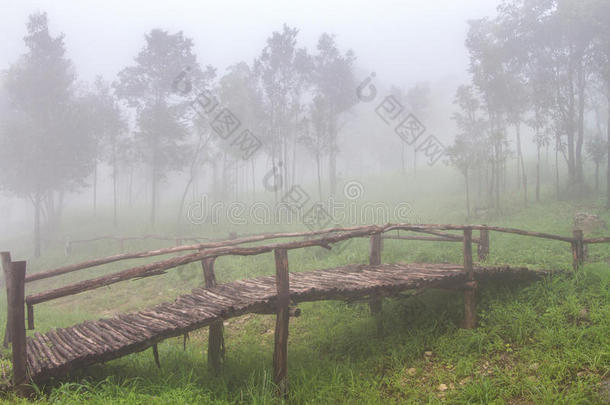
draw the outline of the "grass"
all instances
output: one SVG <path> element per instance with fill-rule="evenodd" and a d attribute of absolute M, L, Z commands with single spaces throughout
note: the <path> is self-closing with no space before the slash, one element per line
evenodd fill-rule
<path fill-rule="evenodd" d="M 420 295 L 385 300 L 383 309 L 384 335 L 378 336 L 367 305 L 361 303 L 321 302 L 301 304 L 302 317 L 291 319 L 289 345 L 290 404 L 448 403 L 455 404 L 596 404 L 608 399 L 608 373 L 610 369 L 610 276 L 607 261 L 610 257 L 610 245 L 590 247 L 591 261 L 578 274 L 558 274 L 535 283 L 488 283 L 481 286 L 478 298 L 479 328 L 465 331 L 458 327 L 463 317 L 462 295 L 433 290 Z M 219 377 L 206 370 L 207 329 L 194 332 L 184 351 L 181 339 L 169 339 L 159 345 L 162 370 L 157 369 L 150 350 L 72 373 L 69 378 L 36 388 L 38 394 L 30 403 L 91 404 L 277 403 L 271 378 L 274 322 L 273 316 L 249 315 L 227 321 L 225 328 L 227 359 Z M 193 264 L 158 277 L 120 284 L 36 306 L 37 331 L 143 307 L 171 299 L 203 283 L 200 267 Z M 571 261 L 570 248 L 565 243 L 492 233 L 490 262 L 554 269 L 570 269 Z M 583 208 L 559 201 L 507 213 L 486 223 L 570 235 L 573 213 Z M 385 241 L 383 262 L 404 261 L 461 262 L 460 244 L 444 243 Z M 338 254 L 315 248 L 289 252 L 291 272 L 367 262 L 367 240 L 357 240 Z M 221 282 L 273 273 L 272 254 L 243 258 L 219 258 L 216 274 Z M 420 202 L 416 207 L 424 217 L 435 216 L 435 222 L 461 222 L 454 208 L 460 197 L 433 203 Z M 66 262 L 60 245 L 45 251 L 45 258 L 28 264 L 34 272 Z M 71 262 L 116 252 L 116 247 L 103 242 L 75 252 Z M 94 269 L 78 274 L 73 274 L 33 287 L 34 291 L 101 274 Z M 29 403 L 7 393 L 0 400 L 10 403 Z M 609 213 L 587 206 L 587 211 L 597 213 L 610 223 Z M 103 273 L 124 268 L 125 264 L 113 264 L 103 269 Z M 155 247 L 155 242 L 147 241 L 136 248 Z M 8 367 L 6 359 L 1 361 L 2 371 Z M 0 318 L 6 311 L 0 307 Z"/>

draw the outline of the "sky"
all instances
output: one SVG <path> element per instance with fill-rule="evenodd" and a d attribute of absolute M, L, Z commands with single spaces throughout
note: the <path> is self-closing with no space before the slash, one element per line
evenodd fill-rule
<path fill-rule="evenodd" d="M 317 0 L 197 1 L 107 0 L 103 1 L 79 0 L 36 1 L 32 0 L 0 0 L 0 71 L 9 67 L 25 50 L 23 39 L 28 14 L 37 11 L 47 11 L 52 35 L 64 33 L 68 55 L 74 63 L 81 80 L 91 81 L 97 74 L 113 81 L 118 71 L 131 64 L 144 43 L 144 34 L 157 27 L 173 32 L 180 30 L 193 39 L 200 63 L 213 65 L 221 72 L 228 66 L 239 61 L 250 62 L 258 56 L 271 32 L 280 30 L 284 23 L 300 29 L 299 44 L 313 50 L 320 33 L 327 32 L 335 35 L 342 50 L 351 49 L 356 53 L 359 69 L 376 73 L 381 80 L 402 86 L 421 81 L 438 81 L 451 77 L 459 80 L 467 78 L 468 57 L 464 44 L 468 20 L 493 15 L 497 4 L 496 0 L 413 0 L 401 1 L 381 0 L 371 1 Z"/>

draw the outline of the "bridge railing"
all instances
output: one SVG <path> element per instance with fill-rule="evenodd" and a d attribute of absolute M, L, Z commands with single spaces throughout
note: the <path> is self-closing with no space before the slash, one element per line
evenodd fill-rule
<path fill-rule="evenodd" d="M 573 266 L 575 270 L 584 262 L 584 246 L 588 243 L 610 243 L 610 237 L 584 240 L 582 231 L 575 230 L 572 237 L 485 225 L 439 225 L 389 224 L 381 226 L 360 226 L 348 228 L 337 228 L 308 232 L 264 234 L 223 241 L 199 243 L 141 252 L 118 254 L 28 275 L 25 274 L 25 262 L 11 262 L 9 253 L 3 253 L 3 266 L 7 282 L 8 316 L 5 344 L 9 340 L 13 340 L 14 376 L 16 386 L 22 383 L 20 369 L 25 363 L 25 316 L 23 304 L 27 306 L 28 329 L 34 329 L 34 305 L 67 296 L 99 288 L 130 279 L 150 277 L 162 274 L 172 268 L 198 261 L 202 263 L 206 288 L 216 286 L 213 262 L 217 257 L 230 255 L 245 256 L 257 255 L 274 251 L 276 267 L 276 284 L 277 290 L 275 350 L 274 359 L 275 381 L 281 389 L 284 385 L 286 374 L 286 358 L 289 309 L 289 295 L 288 250 L 319 246 L 330 249 L 333 244 L 349 239 L 366 237 L 370 239 L 370 265 L 381 265 L 382 239 L 392 239 L 455 242 L 463 242 L 463 265 L 468 279 L 463 287 L 465 298 L 465 327 L 472 328 L 476 325 L 474 269 L 471 244 L 477 244 L 477 252 L 480 260 L 485 260 L 489 253 L 489 235 L 491 231 L 548 239 L 570 243 L 573 255 Z M 25 284 L 31 282 L 123 260 L 172 254 L 188 251 L 195 251 L 188 254 L 133 267 L 117 272 L 74 283 L 61 287 L 25 296 Z M 222 344 L 222 322 L 210 327 L 208 358 L 214 368 L 218 366 Z M 247 244 L 286 238 L 300 238 L 304 239 L 254 246 L 240 246 Z M 380 300 L 371 300 L 370 305 L 372 313 L 378 313 L 381 307 Z M 432 236 L 410 235 L 387 235 L 392 231 L 407 231 Z M 453 234 L 446 231 L 461 231 L 462 235 Z M 478 238 L 473 237 L 473 231 L 479 231 Z"/>

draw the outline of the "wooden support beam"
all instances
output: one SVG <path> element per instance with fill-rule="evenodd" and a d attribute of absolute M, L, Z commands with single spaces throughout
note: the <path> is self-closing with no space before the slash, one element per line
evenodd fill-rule
<path fill-rule="evenodd" d="M 156 366 L 160 369 L 161 369 L 161 366 L 159 358 L 158 346 L 159 345 L 155 344 L 152 347 L 153 355 Z"/>
<path fill-rule="evenodd" d="M 34 309 L 32 304 L 27 304 L 27 312 L 28 326 L 28 330 L 33 330 L 35 329 L 34 318 Z"/>
<path fill-rule="evenodd" d="M 476 282 L 474 278 L 474 270 L 472 254 L 472 229 L 466 228 L 464 231 L 463 255 L 464 269 L 467 275 L 467 279 L 472 288 L 464 292 L 465 317 L 464 322 L 464 328 L 469 329 L 475 329 L 477 321 L 476 316 Z"/>
<path fill-rule="evenodd" d="M 18 395 L 25 395 L 29 392 L 26 385 L 27 369 L 26 335 L 25 322 L 25 308 L 24 304 L 25 294 L 25 285 L 26 261 L 10 262 L 8 274 L 10 287 L 7 291 L 8 299 L 8 313 L 9 327 L 12 343 L 13 385 Z"/>
<path fill-rule="evenodd" d="M 479 234 L 480 234 L 479 241 L 477 245 L 477 253 L 479 261 L 486 261 L 489 255 L 490 245 L 489 230 L 485 229 L 480 229 Z"/>
<path fill-rule="evenodd" d="M 223 320 L 212 323 L 209 327 L 208 350 L 208 367 L 217 374 L 220 373 L 225 354 L 224 333 L 224 329 Z M 206 258 L 201 261 L 206 288 L 211 288 L 217 285 L 214 269 L 215 257 Z"/>
<path fill-rule="evenodd" d="M 583 240 L 584 235 L 582 230 L 577 229 L 573 231 L 573 236 L 574 240 L 571 242 L 573 261 L 573 270 L 576 271 L 584 264 L 585 255 L 584 248 L 584 238 Z"/>
<path fill-rule="evenodd" d="M 274 249 L 276 270 L 277 307 L 273 361 L 274 369 L 274 381 L 278 388 L 278 394 L 282 397 L 287 397 L 288 391 L 287 364 L 287 354 L 289 323 L 289 305 L 290 301 L 289 288 L 289 272 L 287 251 L 284 249 Z"/>
<path fill-rule="evenodd" d="M 378 233 L 370 236 L 370 244 L 369 265 L 381 265 L 382 241 L 382 233 Z M 383 320 L 381 315 L 382 309 L 382 300 L 380 297 L 379 299 L 375 299 L 369 302 L 369 306 L 371 313 L 375 318 L 377 332 L 378 336 L 383 336 Z"/>
<path fill-rule="evenodd" d="M 9 269 L 11 261 L 11 257 L 10 252 L 0 252 L 5 283 L 7 294 L 7 311 L 10 306 L 9 299 L 10 282 L 11 278 L 9 274 Z M 7 314 L 7 318 L 4 336 L 3 345 L 4 348 L 8 348 L 8 345 L 11 341 L 8 311 Z"/>

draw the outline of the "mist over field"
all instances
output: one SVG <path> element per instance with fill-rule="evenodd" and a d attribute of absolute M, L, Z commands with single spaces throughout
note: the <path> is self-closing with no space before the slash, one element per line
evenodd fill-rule
<path fill-rule="evenodd" d="M 291 393 L 287 403 L 597 403 L 608 401 L 610 319 L 607 222 L 610 214 L 610 0 L 320 1 L 35 1 L 26 0 L 0 3 L 0 240 L 9 302 L 0 311 L 0 324 L 12 322 L 10 275 L 14 260 L 27 261 L 25 304 L 36 314 L 39 332 L 170 302 L 194 288 L 277 274 L 282 258 L 275 244 L 289 239 L 291 273 L 356 264 L 409 263 L 458 263 L 474 283 L 471 252 L 476 251 L 475 266 L 525 266 L 539 277 L 562 273 L 531 284 L 483 282 L 476 295 L 481 327 L 460 329 L 476 299 L 459 289 L 387 299 L 383 311 L 385 331 L 367 313 L 381 314 L 381 297 L 370 296 L 302 305 L 304 315 L 291 322 Z M 154 341 L 155 359 L 142 353 L 68 372 L 69 378 L 41 382 L 27 400 L 10 390 L 16 360 L 9 348 L 0 352 L 0 400 L 71 403 L 275 403 L 285 375 L 273 374 L 264 354 L 274 341 L 272 317 L 280 303 L 243 317 L 215 321 L 221 337 L 192 328 L 192 349 L 176 338 Z M 168 364 L 182 371 L 158 369 L 157 343 L 168 351 Z M 211 352 L 214 339 L 222 342 L 223 372 Z M 228 343 L 235 351 L 224 360 L 223 320 Z M 207 248 L 221 249 L 219 255 L 204 256 Z"/>

